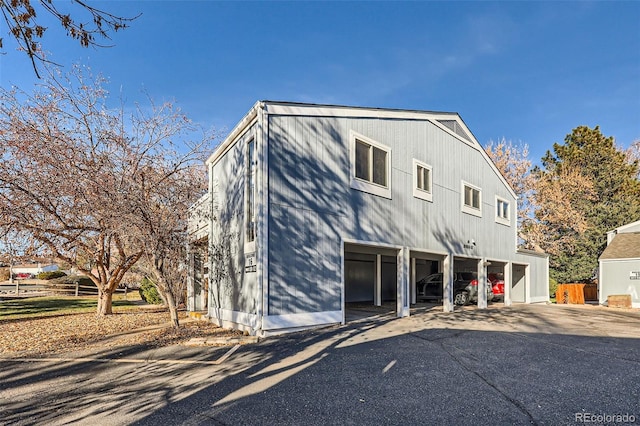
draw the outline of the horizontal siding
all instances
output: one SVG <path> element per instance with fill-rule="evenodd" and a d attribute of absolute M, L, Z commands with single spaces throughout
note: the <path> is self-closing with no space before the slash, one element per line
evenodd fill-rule
<path fill-rule="evenodd" d="M 327 282 L 311 284 L 296 271 L 288 271 L 280 264 L 294 260 L 295 267 L 303 267 L 311 257 L 330 260 L 339 252 L 341 239 L 364 240 L 473 257 L 511 259 L 515 252 L 515 218 L 511 217 L 513 226 L 505 226 L 495 222 L 495 195 L 510 201 L 513 217 L 516 209 L 516 201 L 481 152 L 425 120 L 412 120 L 302 117 L 298 116 L 269 116 L 269 211 L 271 216 L 269 238 L 270 313 L 294 313 L 301 306 L 309 310 L 309 305 L 294 302 L 305 293 L 335 294 L 336 279 L 330 274 Z M 350 189 L 349 136 L 351 130 L 392 148 L 391 200 Z M 433 203 L 413 197 L 412 158 L 433 166 Z M 481 218 L 461 212 L 461 179 L 482 189 L 483 214 Z M 312 303 L 313 309 L 324 310 L 334 309 L 335 300 L 328 305 L 324 302 Z M 469 238 L 476 241 L 476 249 L 465 249 L 463 245 Z M 318 276 L 325 277 L 322 267 Z M 300 236 L 309 233 L 316 236 Z"/>

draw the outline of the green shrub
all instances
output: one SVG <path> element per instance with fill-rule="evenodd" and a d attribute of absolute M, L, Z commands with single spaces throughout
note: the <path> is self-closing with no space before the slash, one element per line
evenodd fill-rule
<path fill-rule="evenodd" d="M 58 270 L 57 271 L 41 272 L 37 274 L 36 278 L 40 280 L 48 280 L 62 277 L 66 276 L 66 273 L 62 271 Z"/>
<path fill-rule="evenodd" d="M 554 298 L 558 286 L 558 282 L 554 279 L 550 277 L 549 278 L 549 294 L 550 298 Z"/>
<path fill-rule="evenodd" d="M 158 292 L 156 287 L 149 279 L 145 277 L 141 282 L 139 292 L 141 297 L 146 303 L 151 304 L 163 304 L 163 301 Z"/>

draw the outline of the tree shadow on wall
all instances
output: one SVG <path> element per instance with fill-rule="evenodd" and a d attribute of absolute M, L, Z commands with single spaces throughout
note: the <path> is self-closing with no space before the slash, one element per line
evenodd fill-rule
<path fill-rule="evenodd" d="M 268 311 L 270 315 L 341 310 L 341 254 L 343 237 L 391 244 L 393 235 L 401 233 L 400 225 L 395 219 L 394 201 L 352 189 L 350 185 L 349 134 L 348 121 L 331 118 L 305 117 L 275 117 L 270 120 L 269 145 L 269 302 Z"/>

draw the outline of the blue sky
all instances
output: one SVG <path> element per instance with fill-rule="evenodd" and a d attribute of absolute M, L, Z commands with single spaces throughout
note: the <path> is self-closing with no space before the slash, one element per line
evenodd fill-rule
<path fill-rule="evenodd" d="M 614 137 L 623 148 L 640 137 L 640 2 L 505 2 L 229 2 L 207 1 L 113 1 L 92 3 L 124 17 L 143 13 L 129 28 L 113 35 L 110 49 L 81 49 L 52 25 L 44 40 L 53 60 L 67 66 L 82 62 L 110 79 L 110 92 L 132 103 L 148 93 L 156 100 L 175 100 L 192 119 L 208 127 L 231 129 L 257 100 L 263 99 L 439 111 L 457 111 L 482 145 L 501 138 L 528 144 L 534 163 L 578 125 L 599 126 L 605 135 Z M 6 55 L 0 56 L 0 85 L 16 85 L 27 90 L 37 82 L 26 56 L 16 53 L 2 26 Z"/>

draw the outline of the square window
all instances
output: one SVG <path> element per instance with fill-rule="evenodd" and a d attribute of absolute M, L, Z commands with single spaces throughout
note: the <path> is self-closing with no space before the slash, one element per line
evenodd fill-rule
<path fill-rule="evenodd" d="M 413 183 L 414 181 L 413 193 L 414 197 L 430 201 L 432 201 L 432 167 L 415 159 L 413 161 Z"/>
<path fill-rule="evenodd" d="M 467 183 L 463 181 L 462 184 L 462 211 L 482 218 L 482 212 L 481 208 L 482 202 L 481 189 L 473 185 Z"/>
<path fill-rule="evenodd" d="M 464 202 L 465 206 L 470 207 L 476 209 L 480 209 L 480 191 L 476 188 L 471 187 L 465 185 L 464 194 Z"/>
<path fill-rule="evenodd" d="M 355 189 L 381 196 L 391 199 L 390 171 L 391 149 L 379 143 L 352 131 L 350 135 L 351 181 L 351 187 Z"/>
<path fill-rule="evenodd" d="M 473 188 L 466 186 L 464 188 L 464 202 L 465 206 L 473 207 L 472 206 Z"/>
<path fill-rule="evenodd" d="M 506 200 L 496 196 L 496 222 L 501 223 L 506 225 L 510 225 L 510 203 Z"/>
<path fill-rule="evenodd" d="M 383 186 L 387 186 L 387 152 L 380 148 L 366 143 L 356 138 L 356 155 L 355 174 L 356 178 L 372 183 Z"/>

